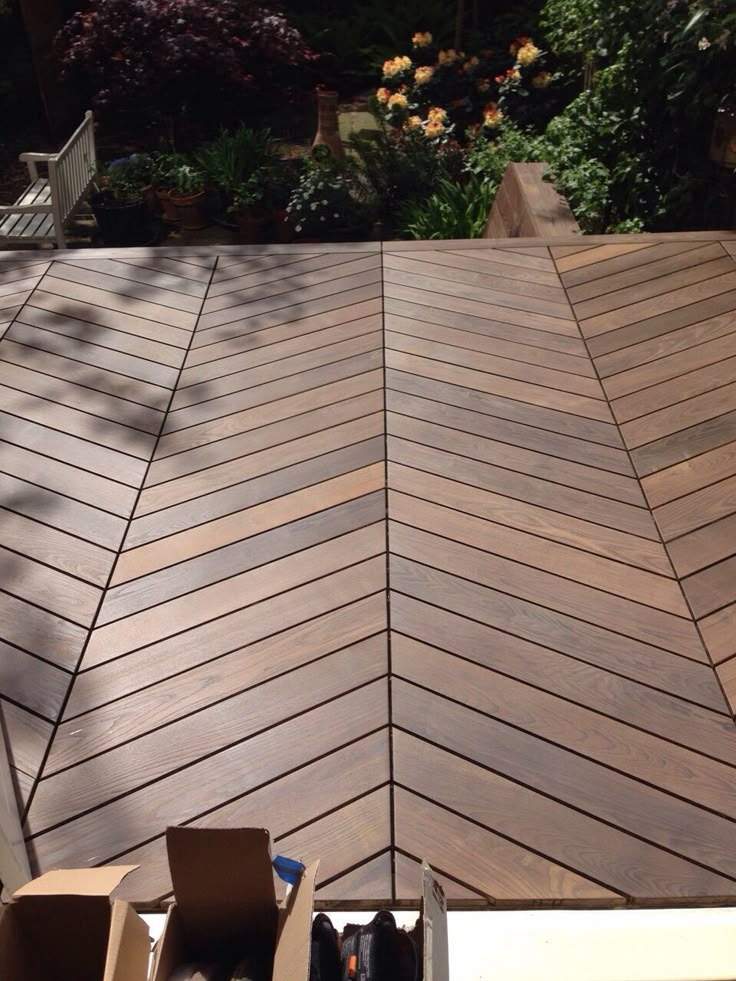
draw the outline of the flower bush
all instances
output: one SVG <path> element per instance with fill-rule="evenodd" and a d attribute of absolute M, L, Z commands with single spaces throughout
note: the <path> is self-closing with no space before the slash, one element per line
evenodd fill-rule
<path fill-rule="evenodd" d="M 74 77 L 100 111 L 134 113 L 139 121 L 145 114 L 179 116 L 196 112 L 204 119 L 225 99 L 233 100 L 254 89 L 283 88 L 287 70 L 307 64 L 313 55 L 277 5 L 264 6 L 254 0 L 92 0 L 88 7 L 75 14 L 64 27 L 58 39 L 65 75 Z"/>
<path fill-rule="evenodd" d="M 544 52 L 528 37 L 518 37 L 504 52 L 487 48 L 472 56 L 452 48 L 438 50 L 430 32 L 416 32 L 412 39 L 412 55 L 397 55 L 385 61 L 382 70 L 382 84 L 375 94 L 375 108 L 381 118 L 394 128 L 421 131 L 429 140 L 445 140 L 453 134 L 462 140 L 478 126 L 489 131 L 496 130 L 510 113 L 528 123 L 545 100 L 545 91 L 554 79 L 553 74 L 543 68 Z"/>
<path fill-rule="evenodd" d="M 304 237 L 317 237 L 328 239 L 335 228 L 349 229 L 368 224 L 370 217 L 370 209 L 367 202 L 361 199 L 361 192 L 356 171 L 351 165 L 342 165 L 335 161 L 326 147 L 315 147 L 312 158 L 305 158 L 305 169 L 292 193 L 286 208 L 288 219 L 297 234 Z"/>

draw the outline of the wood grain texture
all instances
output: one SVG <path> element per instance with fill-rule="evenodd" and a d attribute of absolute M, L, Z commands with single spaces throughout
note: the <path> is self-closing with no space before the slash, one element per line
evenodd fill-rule
<path fill-rule="evenodd" d="M 141 865 L 121 889 L 126 898 L 153 906 L 172 896 L 163 832 L 169 822 L 215 827 L 269 826 L 278 852 L 321 860 L 317 904 L 387 904 L 417 899 L 419 860 L 429 858 L 457 906 L 732 904 L 736 895 L 734 777 L 736 681 L 736 265 L 729 236 L 699 233 L 669 236 L 177 249 L 62 251 L 51 263 L 0 253 L 0 470 L 0 699 L 34 869 L 125 862 Z"/>

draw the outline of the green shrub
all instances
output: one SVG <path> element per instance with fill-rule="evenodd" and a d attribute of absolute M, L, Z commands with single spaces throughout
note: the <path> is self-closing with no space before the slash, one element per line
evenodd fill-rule
<path fill-rule="evenodd" d="M 736 7 L 728 0 L 546 0 L 541 22 L 554 51 L 563 61 L 567 74 L 587 86 L 547 128 L 548 158 L 557 189 L 566 196 L 584 232 L 672 229 L 716 226 L 723 221 L 708 155 L 710 136 L 716 110 L 736 89 Z"/>
<path fill-rule="evenodd" d="M 439 180 L 436 190 L 426 198 L 407 201 L 400 209 L 399 227 L 403 237 L 420 240 L 477 238 L 482 236 L 495 192 L 492 185 L 479 176 L 473 175 L 463 184 L 444 177 Z"/>

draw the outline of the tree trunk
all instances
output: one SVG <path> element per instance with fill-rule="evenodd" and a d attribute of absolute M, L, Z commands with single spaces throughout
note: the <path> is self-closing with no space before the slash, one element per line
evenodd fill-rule
<path fill-rule="evenodd" d="M 462 45 L 465 11 L 465 0 L 457 0 L 454 46 L 456 50 L 460 50 Z"/>
<path fill-rule="evenodd" d="M 70 99 L 68 87 L 59 83 L 59 64 L 55 49 L 55 38 L 63 23 L 62 0 L 20 0 L 19 7 L 31 50 L 32 58 L 40 96 L 50 134 L 54 137 L 61 137 L 67 134 L 69 127 L 78 123 L 79 110 L 75 98 Z"/>

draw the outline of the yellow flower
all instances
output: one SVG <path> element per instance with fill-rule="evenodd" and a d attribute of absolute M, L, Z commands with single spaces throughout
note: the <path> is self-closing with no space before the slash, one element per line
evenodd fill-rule
<path fill-rule="evenodd" d="M 495 103 L 489 103 L 484 110 L 484 125 L 489 128 L 493 129 L 499 127 L 504 118 L 503 112 L 499 109 Z"/>
<path fill-rule="evenodd" d="M 427 47 L 431 45 L 433 40 L 433 35 L 429 32 L 416 32 L 412 38 L 412 43 L 414 47 Z"/>
<path fill-rule="evenodd" d="M 476 88 L 479 93 L 484 93 L 490 90 L 491 84 L 489 79 L 485 78 L 481 78 L 476 81 Z"/>
<path fill-rule="evenodd" d="M 391 94 L 389 89 L 385 87 L 382 87 L 377 90 L 375 95 L 376 99 L 379 104 L 386 104 L 389 99 Z"/>
<path fill-rule="evenodd" d="M 437 107 L 432 107 L 428 112 L 428 120 L 431 122 L 437 122 L 443 125 L 447 120 L 447 113 L 443 108 Z"/>
<path fill-rule="evenodd" d="M 408 118 L 404 126 L 405 130 L 414 131 L 422 129 L 422 121 L 421 117 L 417 115 L 413 115 Z"/>
<path fill-rule="evenodd" d="M 529 41 L 527 43 L 520 47 L 516 55 L 516 58 L 519 64 L 523 66 L 528 66 L 535 62 L 540 56 L 541 52 L 539 48 L 534 45 L 533 42 Z"/>
<path fill-rule="evenodd" d="M 383 65 L 383 76 L 387 78 L 393 77 L 411 68 L 412 64 L 411 59 L 407 56 L 397 56 L 396 58 L 387 60 Z"/>
<path fill-rule="evenodd" d="M 536 88 L 545 88 L 552 82 L 552 77 L 550 73 L 546 71 L 542 71 L 532 77 L 531 82 L 532 86 Z"/>
<path fill-rule="evenodd" d="M 479 62 L 478 57 L 474 56 L 464 63 L 464 67 L 463 65 L 465 71 L 468 72 L 478 66 Z"/>
<path fill-rule="evenodd" d="M 438 61 L 440 65 L 450 65 L 454 63 L 458 60 L 459 56 L 455 49 L 449 49 L 440 51 L 438 55 Z"/>
<path fill-rule="evenodd" d="M 429 82 L 434 74 L 434 68 L 427 66 L 417 68 L 414 77 L 416 85 L 423 85 Z"/>
<path fill-rule="evenodd" d="M 442 136 L 445 131 L 445 125 L 439 120 L 429 120 L 424 129 L 425 136 L 430 139 Z"/>
<path fill-rule="evenodd" d="M 408 104 L 407 97 L 402 93 L 395 93 L 389 97 L 388 104 L 389 110 L 398 109 L 402 110 L 407 108 Z"/>

